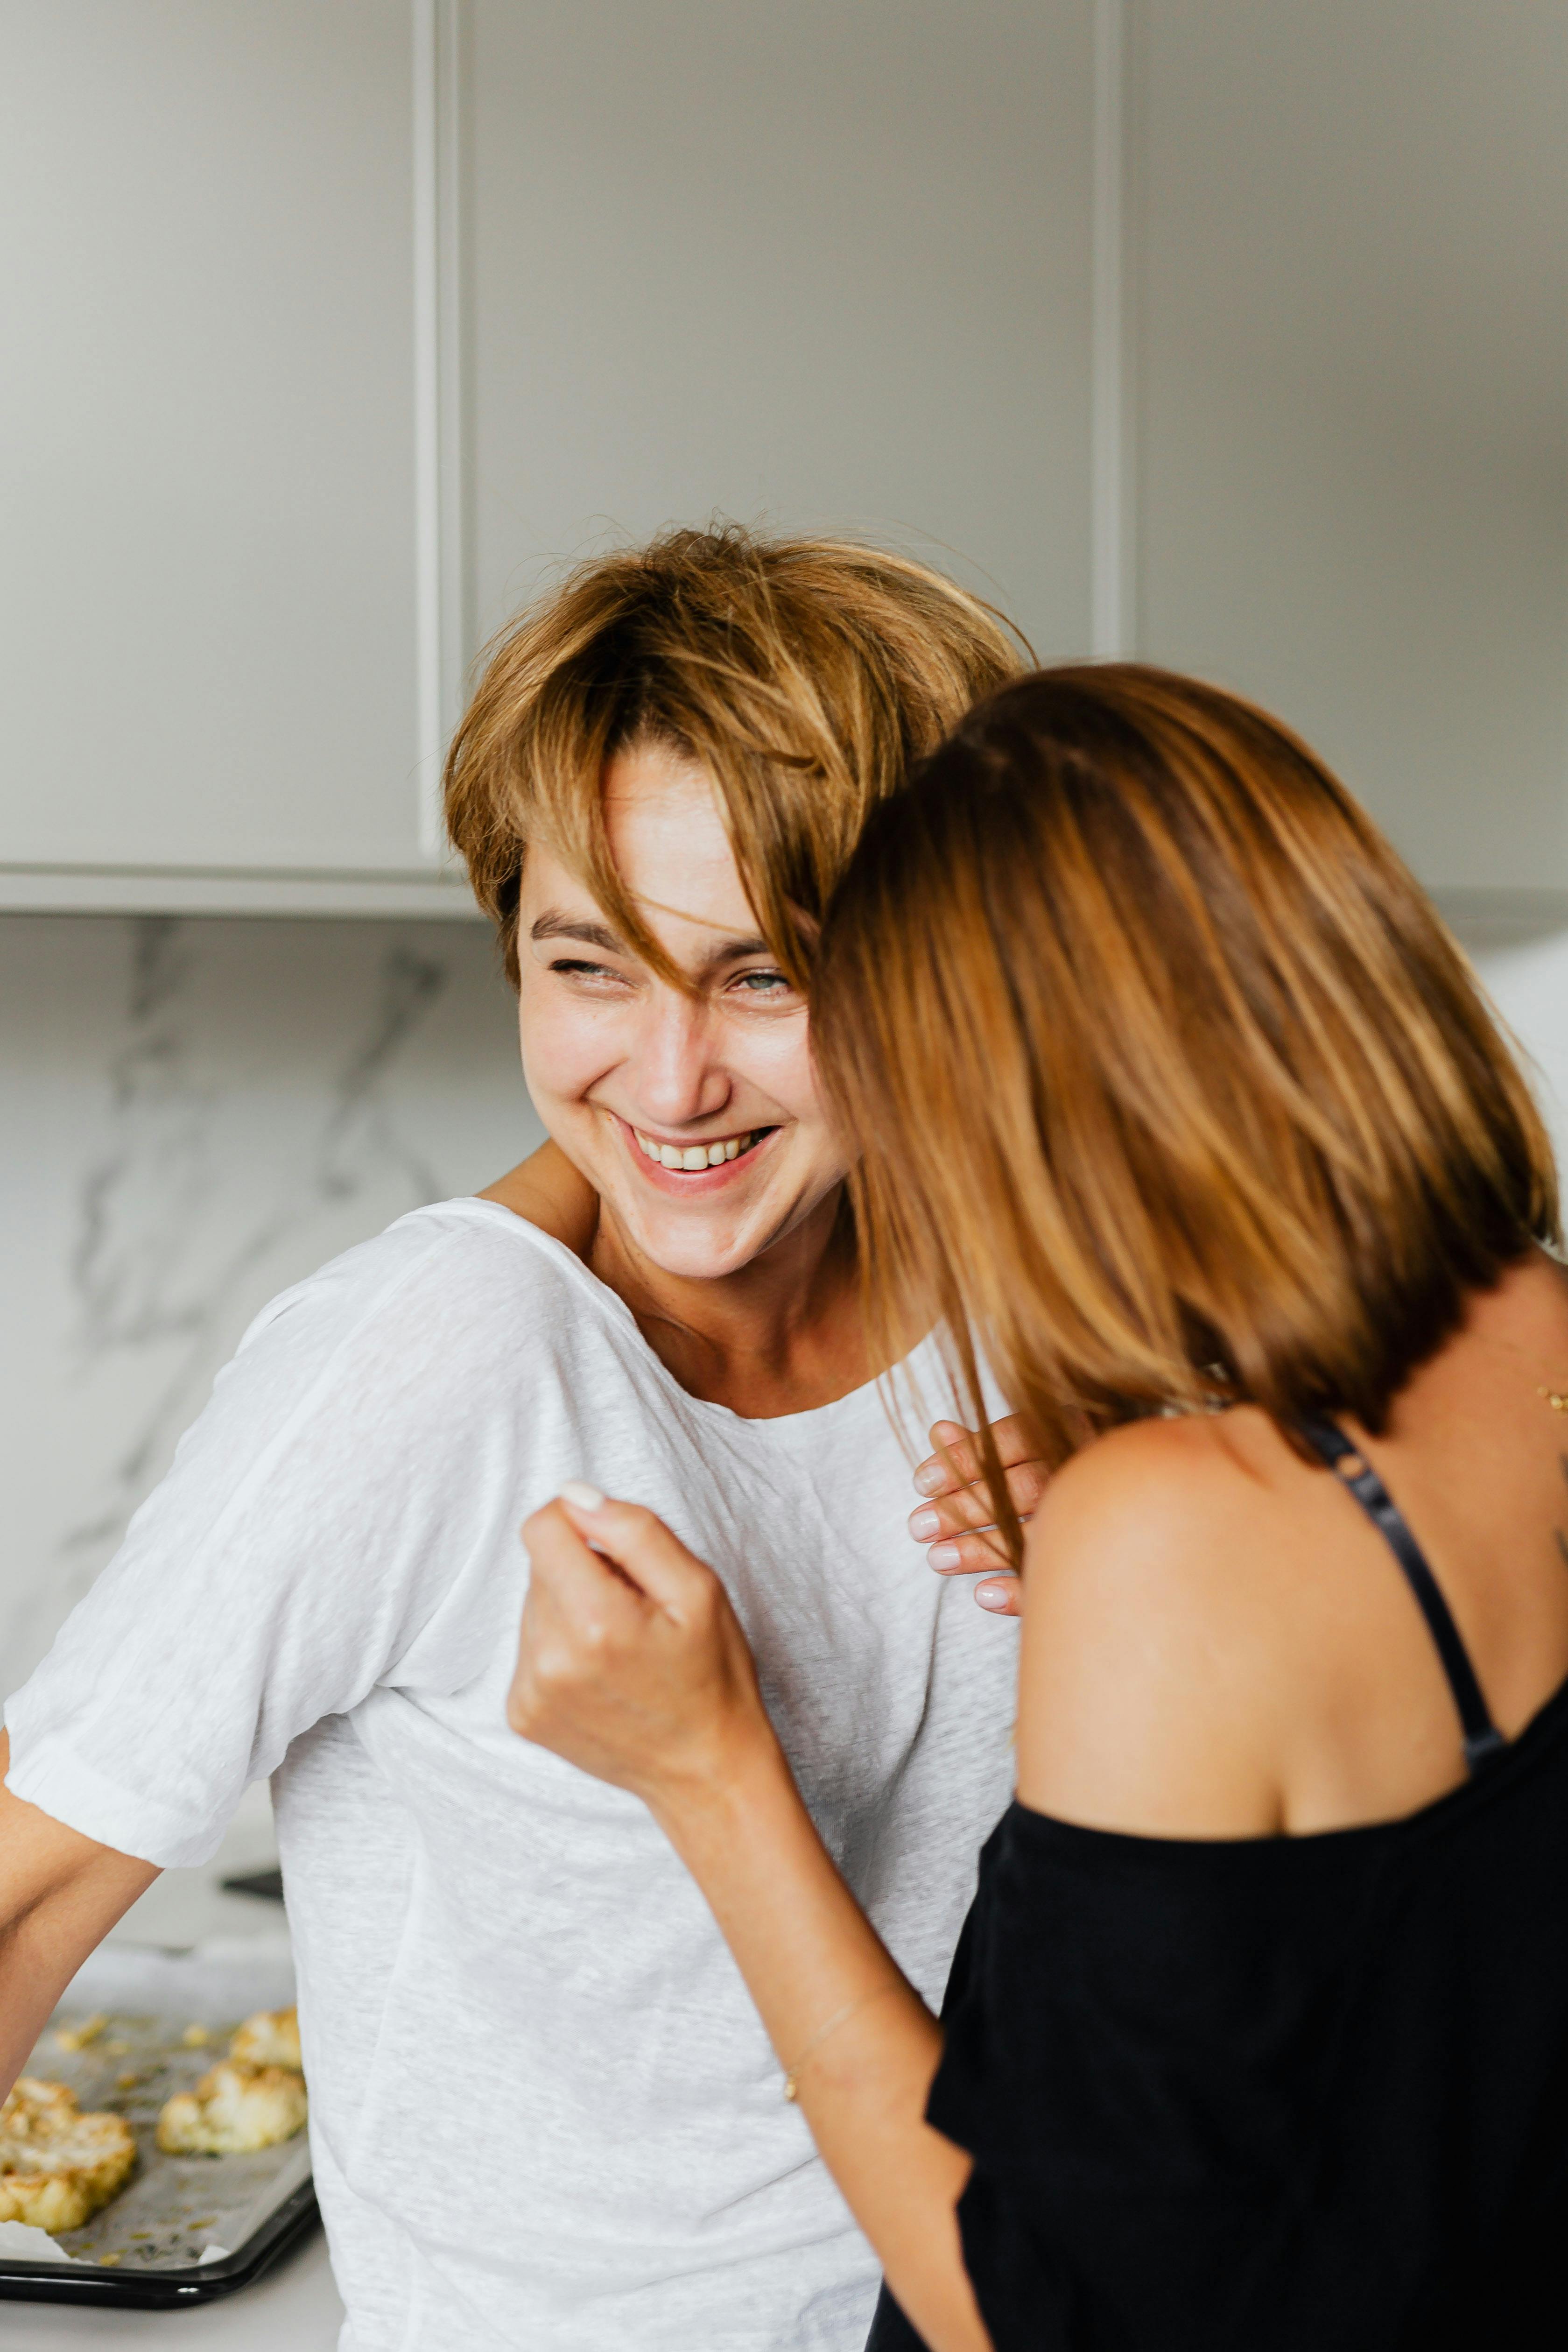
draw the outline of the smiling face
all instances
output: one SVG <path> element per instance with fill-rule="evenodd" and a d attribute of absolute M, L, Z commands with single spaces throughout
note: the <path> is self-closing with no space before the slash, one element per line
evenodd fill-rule
<path fill-rule="evenodd" d="M 690 995 L 656 976 L 625 949 L 584 885 L 544 846 L 530 846 L 523 866 L 519 916 L 519 1023 L 525 1077 L 545 1127 L 592 1184 L 625 1243 L 668 1274 L 703 1280 L 734 1274 L 800 1226 L 840 1184 L 848 1165 L 820 1104 L 810 1058 L 807 1007 L 758 934 L 711 786 L 698 765 L 662 745 L 638 745 L 616 756 L 605 774 L 605 825 L 613 861 L 654 938 L 695 986 Z"/>

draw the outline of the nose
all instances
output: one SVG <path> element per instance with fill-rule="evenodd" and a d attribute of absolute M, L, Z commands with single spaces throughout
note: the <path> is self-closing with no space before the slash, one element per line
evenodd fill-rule
<path fill-rule="evenodd" d="M 651 1126 L 671 1129 L 712 1117 L 724 1109 L 733 1092 L 732 1078 L 715 1056 L 712 1032 L 704 1004 L 672 988 L 657 986 L 650 990 L 631 1066 L 627 1072 L 635 1106 Z"/>

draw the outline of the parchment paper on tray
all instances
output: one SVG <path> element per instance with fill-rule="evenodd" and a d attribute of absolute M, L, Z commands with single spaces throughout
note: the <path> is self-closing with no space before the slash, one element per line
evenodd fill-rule
<path fill-rule="evenodd" d="M 135 2131 L 140 2163 L 126 2188 L 83 2227 L 56 2237 L 57 2258 L 129 2271 L 188 2270 L 242 2252 L 246 2242 L 310 2175 L 306 2136 L 254 2153 L 214 2158 L 168 2156 L 155 2147 L 157 2114 L 172 2093 L 189 2089 L 225 2050 L 229 2033 L 256 2009 L 287 2007 L 294 1999 L 292 1961 L 287 1937 L 216 1938 L 186 1953 L 128 1945 L 103 1945 L 78 1973 L 28 2063 L 27 2073 L 68 2084 L 84 2108 L 106 2108 L 122 2115 Z M 60 2046 L 56 2031 L 100 2016 L 105 2021 L 78 2050 Z M 206 2032 L 205 2042 L 185 2039 L 192 2029 Z"/>

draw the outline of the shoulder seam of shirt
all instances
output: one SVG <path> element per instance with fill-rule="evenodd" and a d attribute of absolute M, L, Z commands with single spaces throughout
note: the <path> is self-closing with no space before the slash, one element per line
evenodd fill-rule
<path fill-rule="evenodd" d="M 340 1338 L 253 1463 L 224 1501 L 205 1528 L 187 1548 L 190 1559 L 200 1559 L 219 1538 L 230 1517 L 235 1516 L 272 1469 L 292 1438 L 299 1422 L 313 1409 L 322 1390 L 329 1383 L 343 1352 L 392 1298 L 450 1242 L 453 1235 L 443 1231 L 413 1261 L 382 1285 Z"/>
<path fill-rule="evenodd" d="M 464 1206 L 469 1199 L 486 1209 L 495 1208 L 522 1232 L 540 1261 L 580 1294 L 590 1300 L 609 1326 L 618 1326 L 623 1318 L 636 1331 L 636 1320 L 623 1299 L 588 1267 L 570 1246 L 500 1202 L 481 1202 L 478 1195 L 458 1197 Z M 484 1225 L 497 1232 L 504 1229 L 486 1216 Z"/>

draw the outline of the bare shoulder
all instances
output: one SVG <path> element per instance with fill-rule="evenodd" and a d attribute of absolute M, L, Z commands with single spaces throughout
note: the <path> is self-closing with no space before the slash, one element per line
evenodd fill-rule
<path fill-rule="evenodd" d="M 1284 1664 L 1278 1582 L 1268 1568 L 1307 1473 L 1264 1414 L 1248 1409 L 1218 1416 L 1138 1423 L 1107 1435 L 1060 1473 L 1032 1520 L 1026 1556 L 1025 1624 L 1020 1674 L 1019 1793 L 1026 1804 L 1093 1825 L 1163 1835 L 1228 1836 L 1266 1833 L 1280 1823 L 1281 1794 L 1270 1736 Z"/>
<path fill-rule="evenodd" d="M 1140 1421 L 1111 1433 L 1072 1460 L 1052 1481 L 1032 1521 L 1029 1561 L 1031 1575 L 1038 1565 L 1042 1581 L 1132 1578 L 1152 1587 L 1175 1581 L 1173 1599 L 1190 1593 L 1195 1575 L 1201 1583 L 1243 1567 L 1245 1555 L 1232 1553 L 1234 1538 L 1249 1539 L 1290 1498 L 1303 1468 L 1265 1413 L 1245 1407 L 1221 1415 Z"/>
<path fill-rule="evenodd" d="M 479 1193 L 478 1198 L 495 1202 L 560 1243 L 586 1262 L 593 1244 L 598 1223 L 599 1196 L 554 1140 L 548 1140 L 529 1157 Z"/>

